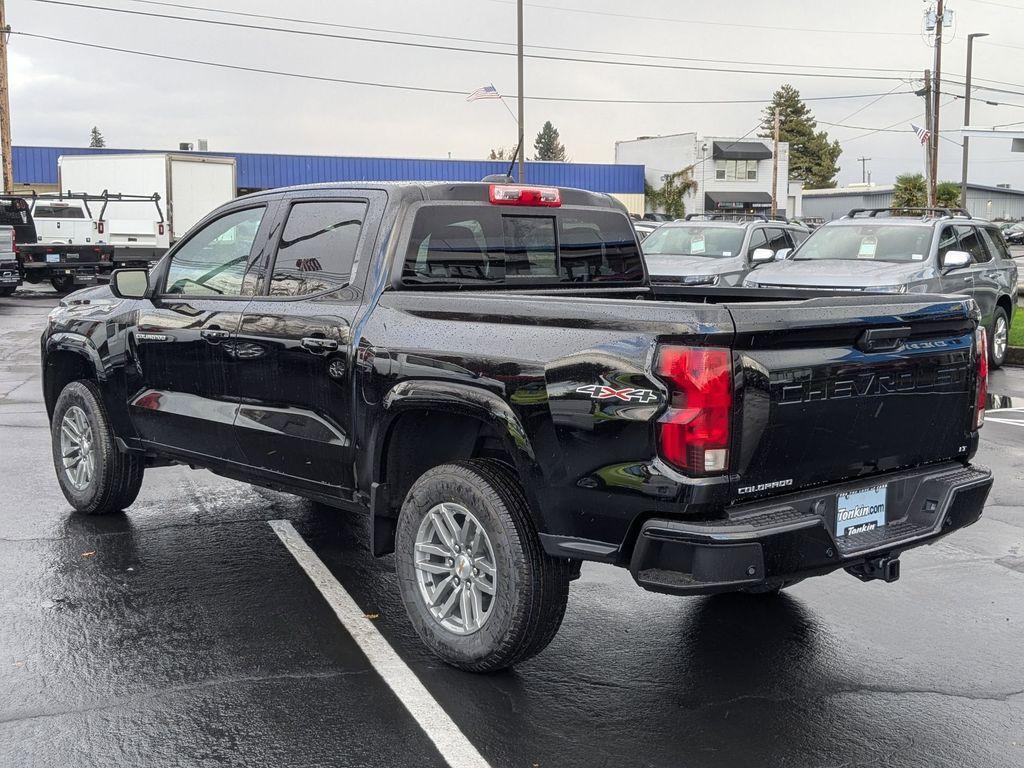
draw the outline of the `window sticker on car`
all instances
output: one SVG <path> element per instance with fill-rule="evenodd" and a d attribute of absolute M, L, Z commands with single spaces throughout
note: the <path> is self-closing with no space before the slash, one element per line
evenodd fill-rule
<path fill-rule="evenodd" d="M 722 255 L 724 256 L 722 257 L 730 257 L 732 256 L 732 252 L 730 251 L 724 251 Z"/>
<path fill-rule="evenodd" d="M 699 238 L 695 237 L 691 239 L 690 253 L 694 255 L 705 253 L 705 239 L 702 234 Z"/>
<path fill-rule="evenodd" d="M 865 258 L 874 259 L 877 247 L 877 237 L 869 236 L 862 239 L 858 253 L 858 258 Z"/>
<path fill-rule="evenodd" d="M 924 260 L 924 255 L 915 253 L 910 255 L 912 260 L 919 261 Z"/>

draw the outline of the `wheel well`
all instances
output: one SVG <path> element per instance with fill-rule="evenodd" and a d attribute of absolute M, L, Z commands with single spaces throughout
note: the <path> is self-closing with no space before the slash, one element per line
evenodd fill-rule
<path fill-rule="evenodd" d="M 83 355 L 67 350 L 57 350 L 47 355 L 46 368 L 44 375 L 44 397 L 48 415 L 52 415 L 57 399 L 66 385 L 77 380 L 96 380 L 96 374 L 92 363 Z"/>
<path fill-rule="evenodd" d="M 1009 296 L 1000 296 L 996 304 L 1000 307 L 1003 308 L 1006 313 L 1008 320 L 1012 319 L 1013 309 L 1013 303 Z"/>
<path fill-rule="evenodd" d="M 469 415 L 429 410 L 415 410 L 399 416 L 389 429 L 387 441 L 382 453 L 382 465 L 377 475 L 387 487 L 387 501 L 383 508 L 374 509 L 374 554 L 385 554 L 394 550 L 394 523 L 407 493 L 416 480 L 432 467 L 460 460 L 479 458 L 490 458 L 500 460 L 514 466 L 513 457 L 499 430 L 493 424 Z"/>

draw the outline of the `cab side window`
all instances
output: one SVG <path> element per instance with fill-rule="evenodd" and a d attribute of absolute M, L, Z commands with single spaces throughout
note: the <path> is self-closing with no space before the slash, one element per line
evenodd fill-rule
<path fill-rule="evenodd" d="M 752 256 L 754 251 L 759 248 L 765 248 L 769 247 L 764 228 L 756 228 L 751 231 L 749 243 L 747 252 L 748 256 Z"/>
<path fill-rule="evenodd" d="M 243 281 L 259 228 L 266 208 L 261 207 L 231 212 L 211 222 L 185 242 L 171 257 L 166 280 L 165 294 L 188 296 L 238 296 L 243 294 Z"/>
<path fill-rule="evenodd" d="M 940 265 L 947 252 L 957 250 L 961 250 L 955 229 L 951 226 L 946 226 L 940 231 L 938 247 L 938 256 Z"/>
<path fill-rule="evenodd" d="M 767 247 L 777 254 L 780 250 L 793 248 L 785 230 L 774 228 L 769 228 L 764 231 L 768 239 L 768 243 Z"/>
<path fill-rule="evenodd" d="M 969 253 L 975 263 L 983 263 L 991 261 L 992 257 L 985 245 L 976 227 L 967 225 L 956 226 L 960 241 L 960 249 Z"/>
<path fill-rule="evenodd" d="M 794 247 L 798 246 L 806 240 L 809 235 L 808 233 L 801 230 L 791 229 L 788 233 L 793 243 Z"/>
<path fill-rule="evenodd" d="M 278 247 L 270 287 L 270 296 L 302 296 L 344 287 L 350 280 L 358 242 L 367 209 L 366 203 L 357 201 L 312 201 L 294 203 L 291 207 Z"/>

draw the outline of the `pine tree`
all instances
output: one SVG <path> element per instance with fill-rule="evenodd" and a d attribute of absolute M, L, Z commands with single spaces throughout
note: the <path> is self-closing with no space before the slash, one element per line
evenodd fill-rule
<path fill-rule="evenodd" d="M 559 133 L 550 121 L 546 121 L 542 129 L 537 135 L 534 145 L 535 151 L 535 159 L 540 160 L 564 162 L 568 160 L 565 147 L 561 144 Z"/>
<path fill-rule="evenodd" d="M 98 127 L 94 126 L 91 131 L 91 136 L 89 146 L 91 148 L 102 148 L 106 146 L 105 140 Z"/>
<path fill-rule="evenodd" d="M 839 170 L 837 162 L 842 150 L 838 141 L 830 141 L 826 131 L 816 131 L 817 123 L 810 109 L 800 97 L 799 91 L 786 83 L 774 93 L 771 104 L 765 107 L 762 119 L 760 137 L 771 138 L 773 134 L 775 108 L 780 110 L 780 141 L 789 143 L 789 176 L 795 180 L 801 180 L 810 188 L 830 188 L 836 185 L 835 178 Z"/>

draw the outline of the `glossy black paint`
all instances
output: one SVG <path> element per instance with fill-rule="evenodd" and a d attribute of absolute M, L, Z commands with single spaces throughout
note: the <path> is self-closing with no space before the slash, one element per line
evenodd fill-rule
<path fill-rule="evenodd" d="M 85 367 L 101 382 L 108 409 L 126 449 L 147 451 L 153 462 L 171 460 L 375 515 L 375 550 L 386 551 L 389 525 L 413 479 L 434 463 L 472 456 L 492 456 L 512 463 L 520 476 L 545 545 L 555 555 L 627 563 L 640 526 L 650 518 L 715 520 L 734 504 L 770 497 L 780 490 L 743 493 L 744 488 L 790 477 L 787 491 L 947 460 L 967 463 L 977 443 L 969 422 L 976 378 L 972 334 L 978 312 L 970 301 L 917 295 L 750 302 L 661 290 L 655 297 L 648 285 L 474 291 L 401 288 L 398 277 L 410 226 L 409 207 L 422 200 L 486 200 L 486 184 L 396 184 L 375 186 L 335 185 L 279 191 L 238 199 L 209 216 L 266 203 L 240 297 L 186 298 L 160 294 L 172 250 L 152 271 L 149 298 L 111 302 L 109 292 L 96 288 L 85 302 L 54 313 L 43 337 L 44 388 L 49 409 L 64 382 Z M 656 425 L 669 397 L 668 386 L 651 372 L 659 344 L 719 346 L 734 349 L 735 410 L 730 471 L 718 477 L 687 478 L 657 456 Z M 333 292 L 299 299 L 270 296 L 266 281 L 285 207 L 292 197 L 369 200 L 370 206 L 350 284 Z M 908 326 L 910 335 L 899 350 L 879 354 L 859 351 L 856 341 L 867 329 Z M 600 401 L 576 390 L 594 383 L 653 391 L 650 402 Z M 563 204 L 619 210 L 618 204 L 603 196 L 564 189 Z M 911 392 L 899 388 L 908 371 L 916 385 Z M 843 401 L 835 389 L 864 391 Z M 834 395 L 815 399 L 819 383 Z M 955 368 L 947 382 L 937 372 Z"/>

